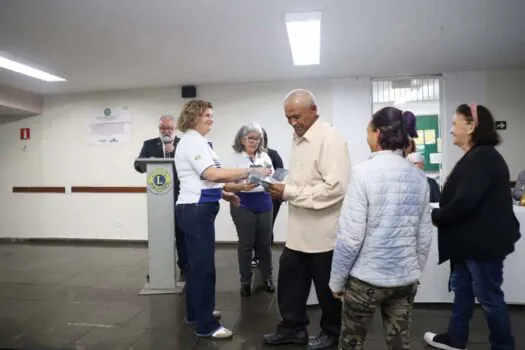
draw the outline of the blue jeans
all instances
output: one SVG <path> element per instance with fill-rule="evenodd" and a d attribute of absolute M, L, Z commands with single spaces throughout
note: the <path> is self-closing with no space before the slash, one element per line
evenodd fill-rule
<path fill-rule="evenodd" d="M 183 231 L 177 219 L 175 221 L 175 234 L 177 257 L 177 264 L 182 274 L 184 275 L 187 267 L 188 261 L 186 247 L 185 236 Z"/>
<path fill-rule="evenodd" d="M 176 213 L 179 224 L 184 233 L 186 242 L 186 249 L 188 260 L 186 275 L 186 318 L 187 322 L 196 324 L 196 334 L 200 336 L 209 336 L 220 327 L 219 322 L 214 318 L 213 313 L 215 306 L 215 285 L 216 281 L 215 268 L 215 219 L 219 210 L 219 203 L 190 204 L 176 205 Z"/>
<path fill-rule="evenodd" d="M 492 350 L 515 350 L 515 343 L 511 333 L 510 318 L 507 306 L 504 299 L 504 294 L 501 288 L 503 281 L 503 261 L 485 261 L 469 260 L 462 264 L 454 264 L 450 279 L 450 286 L 455 295 L 454 298 L 452 314 L 448 330 L 449 337 L 459 346 L 466 346 L 468 342 L 469 330 L 469 324 L 475 308 L 475 299 L 477 299 L 484 311 L 490 333 L 489 339 Z"/>

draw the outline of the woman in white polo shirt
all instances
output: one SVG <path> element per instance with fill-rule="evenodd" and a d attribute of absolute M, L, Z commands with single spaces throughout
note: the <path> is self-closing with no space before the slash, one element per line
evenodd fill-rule
<path fill-rule="evenodd" d="M 239 183 L 227 183 L 223 189 L 230 192 L 235 192 L 240 199 L 240 206 L 231 205 L 231 215 L 237 230 L 238 238 L 238 259 L 241 286 L 240 295 L 248 298 L 251 294 L 252 268 L 252 252 L 256 246 L 260 269 L 265 285 L 266 291 L 271 293 L 275 291 L 272 274 L 272 263 L 271 244 L 273 209 L 271 197 L 261 185 L 246 188 L 246 181 L 243 180 Z M 250 123 L 241 127 L 235 137 L 233 147 L 235 153 L 230 163 L 231 167 L 244 168 L 265 168 L 273 170 L 272 162 L 264 147 L 262 127 L 255 123 Z"/>
<path fill-rule="evenodd" d="M 176 218 L 185 234 L 188 257 L 188 264 L 186 278 L 186 321 L 190 324 L 195 324 L 197 337 L 230 338 L 233 332 L 223 327 L 217 320 L 218 314 L 214 312 L 215 304 L 215 231 L 214 223 L 219 210 L 219 200 L 222 198 L 231 202 L 235 205 L 239 205 L 239 198 L 234 194 L 223 191 L 223 183 L 246 179 L 253 169 L 248 168 L 226 169 L 221 168 L 217 155 L 204 137 L 211 129 L 213 122 L 213 107 L 210 102 L 201 100 L 192 100 L 185 104 L 178 120 L 179 129 L 184 133 L 178 145 L 175 156 L 175 163 L 180 183 L 180 192 L 176 206 Z M 269 173 L 268 169 L 261 168 L 256 170 L 265 175 Z"/>

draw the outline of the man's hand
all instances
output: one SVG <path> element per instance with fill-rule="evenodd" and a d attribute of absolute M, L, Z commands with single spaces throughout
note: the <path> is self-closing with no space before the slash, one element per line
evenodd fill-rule
<path fill-rule="evenodd" d="M 257 184 L 249 183 L 245 181 L 245 182 L 242 183 L 243 187 L 242 187 L 241 191 L 249 191 L 254 189 L 260 185 Z"/>
<path fill-rule="evenodd" d="M 238 207 L 240 206 L 240 198 L 236 195 L 234 193 L 228 192 L 223 191 L 223 199 L 231 203 L 233 206 Z"/>
<path fill-rule="evenodd" d="M 333 292 L 332 293 L 333 297 L 337 299 L 342 301 L 344 296 L 344 293 L 342 292 L 337 293 Z"/>
<path fill-rule="evenodd" d="M 171 143 L 169 143 L 164 145 L 164 151 L 166 152 L 170 152 L 170 153 L 174 151 L 174 149 L 175 149 L 173 144 Z"/>
<path fill-rule="evenodd" d="M 272 198 L 278 200 L 282 200 L 284 193 L 285 184 L 270 184 L 268 188 L 268 191 Z"/>

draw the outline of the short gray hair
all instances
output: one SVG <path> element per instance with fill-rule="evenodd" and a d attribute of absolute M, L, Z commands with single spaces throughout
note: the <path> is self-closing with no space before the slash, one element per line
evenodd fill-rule
<path fill-rule="evenodd" d="M 173 115 L 169 115 L 165 114 L 167 115 L 162 115 L 159 120 L 159 124 L 161 124 L 163 121 L 168 120 L 172 121 L 176 123 L 176 120 L 174 116 Z"/>
<path fill-rule="evenodd" d="M 417 152 L 414 152 L 407 155 L 407 160 L 408 160 L 413 163 L 420 163 L 425 164 L 425 158 L 422 154 Z"/>
<path fill-rule="evenodd" d="M 239 153 L 244 151 L 244 147 L 242 143 L 242 139 L 247 136 L 251 132 L 256 132 L 260 135 L 261 141 L 260 139 L 259 145 L 256 151 L 258 153 L 265 152 L 264 144 L 263 140 L 264 136 L 262 127 L 256 123 L 250 122 L 250 123 L 243 125 L 238 131 L 235 136 L 234 141 L 232 147 L 235 151 Z"/>
<path fill-rule="evenodd" d="M 316 105 L 316 99 L 314 95 L 311 91 L 304 89 L 294 89 L 287 94 L 284 101 L 285 104 L 290 101 L 294 99 L 295 99 L 299 102 L 305 103 L 308 107 Z"/>

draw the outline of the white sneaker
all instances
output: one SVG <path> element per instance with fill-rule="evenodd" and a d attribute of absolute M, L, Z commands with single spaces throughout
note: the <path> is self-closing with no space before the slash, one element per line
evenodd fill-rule
<path fill-rule="evenodd" d="M 225 339 L 230 338 L 233 336 L 233 332 L 230 330 L 225 328 L 225 327 L 222 326 L 214 332 L 211 336 L 212 338 L 219 339 Z"/>
<path fill-rule="evenodd" d="M 466 346 L 461 346 L 453 343 L 446 333 L 438 334 L 430 332 L 426 332 L 424 335 L 424 341 L 429 345 L 433 347 L 438 349 L 449 350 L 467 350 Z"/>

